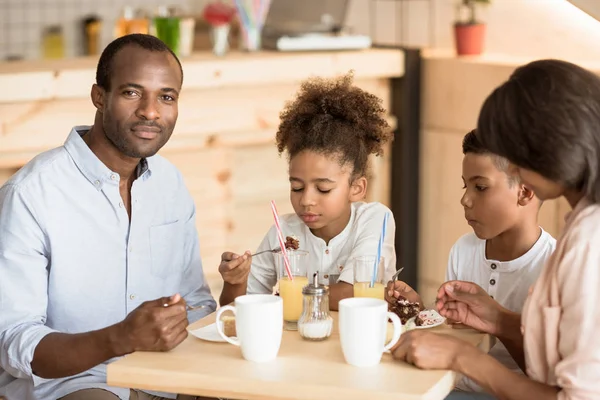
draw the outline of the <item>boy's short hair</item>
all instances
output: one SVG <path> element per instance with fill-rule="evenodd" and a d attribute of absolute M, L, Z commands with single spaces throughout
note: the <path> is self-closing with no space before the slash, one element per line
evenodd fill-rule
<path fill-rule="evenodd" d="M 495 167 L 500 171 L 504 172 L 508 177 L 510 186 L 520 183 L 520 179 L 516 176 L 512 175 L 508 173 L 509 161 L 503 157 L 492 153 L 485 147 L 476 135 L 476 130 L 472 130 L 466 134 L 463 140 L 462 146 L 463 154 L 465 155 L 469 153 L 480 155 L 486 155 L 490 157 Z"/>

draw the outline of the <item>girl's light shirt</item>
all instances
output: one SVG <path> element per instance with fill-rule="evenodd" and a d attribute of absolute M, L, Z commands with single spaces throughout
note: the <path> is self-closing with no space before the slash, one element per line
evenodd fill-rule
<path fill-rule="evenodd" d="M 378 202 L 367 203 L 363 202 L 352 203 L 350 220 L 344 230 L 327 244 L 324 240 L 314 235 L 306 224 L 295 214 L 287 214 L 280 217 L 282 231 L 284 236 L 294 236 L 299 242 L 299 249 L 308 252 L 307 259 L 307 269 L 309 276 L 318 271 L 321 284 L 328 285 L 339 282 L 353 283 L 352 259 L 361 256 L 376 256 L 385 214 L 390 212 L 382 253 L 384 260 L 385 270 L 384 275 L 387 283 L 396 270 L 395 237 L 395 222 L 390 209 Z M 251 270 L 248 280 L 247 293 L 252 294 L 271 293 L 278 280 L 277 261 L 278 254 L 265 253 L 253 258 Z M 258 252 L 279 247 L 279 242 L 274 224 L 270 229 L 257 250 Z"/>

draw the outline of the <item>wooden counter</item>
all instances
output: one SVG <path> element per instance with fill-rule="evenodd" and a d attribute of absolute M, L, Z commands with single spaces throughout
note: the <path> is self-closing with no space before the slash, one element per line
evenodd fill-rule
<path fill-rule="evenodd" d="M 172 161 L 182 172 L 198 208 L 198 225 L 205 271 L 217 296 L 221 285 L 217 270 L 221 252 L 228 250 L 240 252 L 255 249 L 272 222 L 268 200 L 275 200 L 281 213 L 290 212 L 286 157 L 279 157 L 273 142 L 284 101 L 292 99 L 301 81 L 311 76 L 333 77 L 354 70 L 356 84 L 383 99 L 385 107 L 389 109 L 391 101 L 391 80 L 404 75 L 404 52 L 396 49 L 371 49 L 359 51 L 304 53 L 231 53 L 220 59 L 208 53 L 197 54 L 183 60 L 184 84 L 179 106 L 179 117 L 173 137 L 160 153 Z M 83 58 L 48 62 L 17 62 L 0 64 L 0 168 L 0 184 L 39 152 L 62 145 L 73 125 L 92 124 L 95 111 L 88 95 L 95 80 L 96 58 Z M 389 204 L 389 153 L 373 165 L 374 180 L 370 183 L 368 198 Z M 396 125 L 396 115 L 389 115 L 390 124 Z"/>

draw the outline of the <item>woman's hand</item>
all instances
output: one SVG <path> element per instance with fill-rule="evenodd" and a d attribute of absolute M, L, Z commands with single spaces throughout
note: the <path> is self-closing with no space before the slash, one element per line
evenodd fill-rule
<path fill-rule="evenodd" d="M 394 359 L 400 360 L 416 366 L 423 369 L 444 369 L 455 370 L 458 356 L 470 351 L 473 351 L 474 347 L 463 341 L 444 334 L 439 334 L 417 330 L 412 330 L 402 335 L 397 345 L 392 351 Z"/>
<path fill-rule="evenodd" d="M 450 323 L 460 323 L 477 330 L 495 335 L 497 335 L 499 328 L 501 314 L 505 309 L 485 292 L 481 287 L 471 282 L 457 281 L 451 281 L 443 284 L 438 291 L 436 303 L 436 307 L 441 315 L 447 318 Z"/>

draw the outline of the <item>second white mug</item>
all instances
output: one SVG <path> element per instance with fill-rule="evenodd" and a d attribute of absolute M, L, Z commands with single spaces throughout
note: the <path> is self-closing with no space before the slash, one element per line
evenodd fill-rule
<path fill-rule="evenodd" d="M 398 341 L 402 332 L 402 325 L 398 316 L 388 311 L 388 304 L 384 300 L 369 298 L 348 298 L 339 301 L 339 332 L 341 345 L 345 360 L 348 364 L 359 367 L 367 367 L 377 365 L 381 360 L 382 354 L 393 347 Z M 394 331 L 391 341 L 385 345 L 388 318 L 392 320 Z"/>
<path fill-rule="evenodd" d="M 220 308 L 216 313 L 217 329 L 220 335 L 228 342 L 240 347 L 244 359 L 255 362 L 266 362 L 275 359 L 278 353 L 282 339 L 283 327 L 283 302 L 280 297 L 271 295 L 257 295 L 242 295 L 235 299 L 235 306 L 228 305 Z M 237 339 L 226 336 L 223 331 L 223 327 L 220 321 L 221 314 L 228 310 L 232 311 L 236 316 L 235 320 Z"/>

